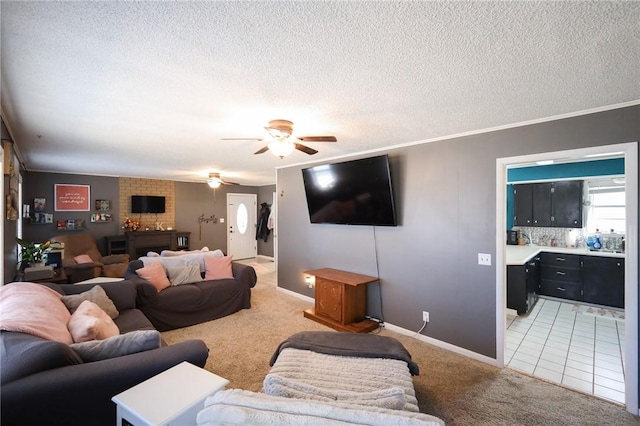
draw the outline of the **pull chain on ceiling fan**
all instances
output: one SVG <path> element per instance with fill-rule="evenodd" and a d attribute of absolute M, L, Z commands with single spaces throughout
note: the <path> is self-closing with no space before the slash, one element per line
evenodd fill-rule
<path fill-rule="evenodd" d="M 283 158 L 291 153 L 295 149 L 310 155 L 315 155 L 318 151 L 295 141 L 314 142 L 338 142 L 335 136 L 292 136 L 293 123 L 289 120 L 279 119 L 270 121 L 268 126 L 264 127 L 268 134 L 269 143 L 253 154 L 261 154 L 269 150 L 278 157 Z M 253 140 L 262 141 L 266 138 L 225 138 L 222 140 Z"/>

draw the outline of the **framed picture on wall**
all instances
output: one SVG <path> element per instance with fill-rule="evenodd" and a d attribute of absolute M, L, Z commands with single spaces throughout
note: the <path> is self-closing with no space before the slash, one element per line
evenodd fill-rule
<path fill-rule="evenodd" d="M 54 211 L 90 211 L 90 185 L 62 184 L 55 184 L 54 188 L 55 206 Z"/>
<path fill-rule="evenodd" d="M 102 199 L 97 199 L 95 202 L 95 210 L 98 211 L 109 211 L 110 209 L 110 200 Z"/>
<path fill-rule="evenodd" d="M 44 198 L 34 198 L 34 203 L 33 201 L 34 207 L 34 211 L 39 212 L 44 211 L 46 206 L 46 199 Z"/>

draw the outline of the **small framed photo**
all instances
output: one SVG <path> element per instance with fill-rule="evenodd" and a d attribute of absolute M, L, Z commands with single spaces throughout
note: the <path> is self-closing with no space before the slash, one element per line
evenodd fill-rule
<path fill-rule="evenodd" d="M 94 223 L 105 223 L 112 222 L 112 215 L 109 213 L 96 213 L 91 215 L 91 222 Z"/>
<path fill-rule="evenodd" d="M 102 199 L 97 199 L 95 202 L 95 210 L 98 211 L 109 211 L 110 209 L 110 200 Z"/>
<path fill-rule="evenodd" d="M 45 210 L 46 206 L 46 199 L 44 198 L 34 198 L 34 203 L 33 201 L 34 207 L 34 211 L 37 212 L 41 212 Z"/>

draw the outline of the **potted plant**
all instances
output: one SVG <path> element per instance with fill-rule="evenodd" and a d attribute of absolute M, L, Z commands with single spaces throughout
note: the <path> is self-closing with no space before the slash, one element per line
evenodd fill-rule
<path fill-rule="evenodd" d="M 51 246 L 51 242 L 47 241 L 43 243 L 38 243 L 28 242 L 17 237 L 16 240 L 21 247 L 20 254 L 21 269 L 27 266 L 36 266 L 40 264 L 44 264 L 46 253 Z"/>

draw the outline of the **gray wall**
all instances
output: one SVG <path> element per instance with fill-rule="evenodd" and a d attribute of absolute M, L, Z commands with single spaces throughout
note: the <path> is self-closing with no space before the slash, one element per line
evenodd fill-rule
<path fill-rule="evenodd" d="M 197 249 L 207 246 L 210 250 L 219 249 L 227 253 L 227 208 L 226 199 L 228 193 L 235 193 L 258 194 L 258 206 L 260 201 L 259 191 L 261 187 L 232 185 L 222 185 L 215 191 L 205 183 L 175 182 L 176 210 L 175 214 L 176 222 L 176 229 L 180 231 L 191 232 L 190 249 Z M 203 214 L 206 219 L 215 214 L 216 219 L 225 218 L 225 223 L 203 222 L 199 223 L 198 218 Z M 260 245 L 257 251 L 260 255 Z"/>
<path fill-rule="evenodd" d="M 24 203 L 32 203 L 34 197 L 42 197 L 47 199 L 46 211 L 54 214 L 54 224 L 31 224 L 25 219 L 23 237 L 29 241 L 44 241 L 56 235 L 75 231 L 57 231 L 55 222 L 60 219 L 78 218 L 86 220 L 86 231 L 94 236 L 102 253 L 106 253 L 106 244 L 103 236 L 121 234 L 121 220 L 118 216 L 119 208 L 119 179 L 115 177 L 107 177 L 39 172 L 26 172 L 24 182 Z M 222 186 L 214 191 L 205 183 L 197 183 L 175 182 L 175 224 L 178 231 L 191 232 L 190 248 L 194 249 L 207 246 L 212 250 L 218 248 L 226 252 L 226 224 L 207 222 L 198 223 L 198 216 L 210 217 L 213 213 L 218 218 L 226 218 L 226 193 L 242 193 L 259 194 L 260 188 L 271 188 L 268 192 L 270 201 L 275 185 L 267 187 L 241 186 Z M 95 211 L 83 212 L 54 212 L 53 186 L 58 183 L 87 184 L 91 186 L 91 209 L 96 199 L 111 199 L 111 211 L 115 220 L 110 223 L 90 223 L 90 216 Z M 5 233 L 5 255 L 15 259 L 15 247 L 9 255 L 7 247 L 15 238 L 15 234 Z M 268 244 L 264 244 L 265 255 L 273 256 L 273 244 L 271 239 Z M 258 195 L 259 203 L 262 196 Z M 258 245 L 259 255 L 261 249 Z"/>
<path fill-rule="evenodd" d="M 31 209 L 33 213 L 33 198 L 46 198 L 45 212 L 53 213 L 53 224 L 30 224 L 28 219 L 23 219 L 23 238 L 28 241 L 45 241 L 56 235 L 71 233 L 79 231 L 57 231 L 55 221 L 65 219 L 85 219 L 86 231 L 93 235 L 101 252 L 106 254 L 106 243 L 104 237 L 108 235 L 116 235 L 120 233 L 120 221 L 118 217 L 119 207 L 119 179 L 114 177 L 107 177 L 56 173 L 26 172 L 23 187 L 23 203 L 31 205 Z M 90 211 L 74 212 L 54 212 L 54 184 L 65 184 L 75 184 L 90 185 Z M 111 208 L 109 212 L 113 215 L 113 222 L 107 223 L 90 223 L 91 215 L 95 213 L 94 207 L 96 199 L 106 199 L 111 201 Z"/>
<path fill-rule="evenodd" d="M 313 290 L 306 288 L 303 279 L 303 270 L 328 267 L 376 276 L 379 267 L 380 285 L 370 288 L 368 314 L 380 317 L 380 300 L 385 321 L 409 330 L 418 330 L 422 324 L 422 310 L 429 310 L 431 320 L 423 334 L 492 358 L 496 357 L 495 312 L 495 267 L 477 266 L 477 252 L 490 253 L 495 260 L 496 216 L 496 158 L 635 141 L 640 141 L 640 105 L 627 108 L 386 151 L 390 157 L 399 221 L 399 227 L 348 226 L 309 224 L 301 172 L 302 166 L 279 169 L 277 175 L 279 217 L 278 248 L 278 286 L 313 298 Z M 379 254 L 376 267 L 375 246 Z"/>

